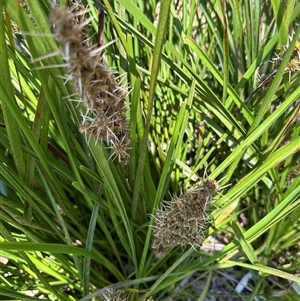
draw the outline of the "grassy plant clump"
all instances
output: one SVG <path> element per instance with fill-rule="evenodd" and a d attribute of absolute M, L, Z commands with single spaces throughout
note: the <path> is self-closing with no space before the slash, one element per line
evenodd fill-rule
<path fill-rule="evenodd" d="M 194 1 L 156 1 L 24 0 L 1 2 L 2 14 L 0 19 L 1 65 L 0 98 L 0 206 L 1 274 L 0 291 L 3 300 L 110 300 L 156 301 L 161 300 L 299 300 L 300 282 L 300 58 L 300 5 L 296 0 L 283 3 L 272 2 Z"/>

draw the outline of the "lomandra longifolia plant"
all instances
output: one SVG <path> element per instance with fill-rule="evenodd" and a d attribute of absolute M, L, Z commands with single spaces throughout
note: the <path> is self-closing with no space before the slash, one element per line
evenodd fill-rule
<path fill-rule="evenodd" d="M 91 46 L 87 37 L 85 29 L 90 20 L 84 17 L 86 10 L 80 5 L 67 8 L 63 7 L 59 8 L 53 8 L 50 19 L 54 27 L 54 31 L 56 38 L 61 44 L 64 57 L 67 64 L 69 74 L 68 78 L 72 79 L 76 91 L 85 110 L 82 114 L 83 119 L 79 129 L 82 133 L 104 142 L 113 150 L 112 157 L 117 157 L 120 162 L 127 164 L 129 160 L 128 150 L 130 145 L 129 130 L 128 120 L 125 114 L 126 110 L 126 102 L 127 90 L 119 85 L 111 70 L 103 64 L 103 47 Z"/>

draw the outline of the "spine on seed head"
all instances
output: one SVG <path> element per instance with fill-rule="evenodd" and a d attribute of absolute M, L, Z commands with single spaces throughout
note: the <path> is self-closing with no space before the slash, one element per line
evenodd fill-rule
<path fill-rule="evenodd" d="M 50 18 L 55 27 L 54 32 L 57 40 L 61 43 L 64 57 L 68 66 L 68 71 L 73 82 L 76 92 L 80 98 L 85 111 L 82 115 L 82 122 L 79 128 L 80 132 L 93 137 L 98 141 L 104 141 L 112 150 L 114 155 L 121 162 L 127 164 L 129 160 L 128 152 L 130 144 L 128 119 L 125 114 L 126 110 L 126 102 L 127 90 L 119 85 L 111 70 L 102 63 L 102 59 L 103 55 L 102 48 L 97 48 L 89 45 L 87 35 L 85 29 L 89 21 L 84 18 L 85 9 L 78 5 L 74 8 L 53 8 Z"/>

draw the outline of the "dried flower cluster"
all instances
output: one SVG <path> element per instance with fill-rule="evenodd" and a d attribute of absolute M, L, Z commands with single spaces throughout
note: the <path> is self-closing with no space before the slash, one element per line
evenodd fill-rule
<path fill-rule="evenodd" d="M 154 217 L 155 222 L 152 233 L 153 236 L 152 247 L 155 251 L 156 257 L 163 257 L 167 249 L 174 246 L 179 246 L 183 247 L 188 245 L 195 246 L 201 245 L 206 237 L 206 232 L 212 222 L 208 214 L 212 199 L 219 192 L 219 185 L 217 181 L 213 180 L 203 180 L 201 187 L 194 190 L 189 190 L 179 196 L 174 196 L 170 204 L 163 203 L 163 210 L 157 210 L 156 214 Z"/>
<path fill-rule="evenodd" d="M 119 290 L 107 289 L 106 292 L 102 293 L 100 296 L 101 300 L 106 301 L 127 301 L 128 299 L 128 295 L 124 293 L 125 292 Z"/>
<path fill-rule="evenodd" d="M 276 56 L 272 61 L 274 66 L 273 70 L 270 74 L 262 76 L 259 80 L 259 87 L 265 87 L 269 86 L 272 80 L 275 76 L 280 65 L 287 50 L 289 46 L 287 46 L 289 45 L 285 46 L 283 51 L 276 55 Z M 298 39 L 291 57 L 284 71 L 286 73 L 292 73 L 298 71 L 300 71 L 300 39 Z"/>
<path fill-rule="evenodd" d="M 79 127 L 80 132 L 87 134 L 106 143 L 113 151 L 113 155 L 126 164 L 129 158 L 128 151 L 130 144 L 128 119 L 125 115 L 126 109 L 125 99 L 127 95 L 127 90 L 118 85 L 117 81 L 110 69 L 103 65 L 102 60 L 103 52 L 103 47 L 99 48 L 91 45 L 90 47 L 85 28 L 90 21 L 84 18 L 85 11 L 81 5 L 73 5 L 69 9 L 65 8 L 53 8 L 51 16 L 51 20 L 55 27 L 54 29 L 56 38 L 62 45 L 64 57 L 68 66 L 69 76 L 73 81 L 76 92 L 79 96 L 85 111 L 82 115 L 82 123 Z"/>
<path fill-rule="evenodd" d="M 300 71 L 300 39 L 297 40 L 294 50 L 290 59 L 285 69 L 285 72 L 288 73 L 293 72 Z M 288 47 L 289 46 L 286 46 L 283 52 L 282 52 L 273 60 L 275 67 L 278 67 L 280 64 Z"/>

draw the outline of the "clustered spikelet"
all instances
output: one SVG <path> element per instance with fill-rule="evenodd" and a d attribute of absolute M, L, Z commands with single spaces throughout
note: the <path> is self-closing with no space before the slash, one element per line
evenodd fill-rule
<path fill-rule="evenodd" d="M 76 92 L 79 96 L 85 111 L 82 115 L 82 123 L 79 127 L 80 132 L 86 134 L 106 143 L 113 151 L 113 155 L 119 159 L 123 163 L 127 164 L 129 158 L 128 151 L 130 144 L 128 120 L 125 114 L 126 110 L 126 102 L 127 90 L 119 85 L 111 70 L 102 63 L 103 54 L 102 49 L 89 45 L 87 35 L 85 29 L 90 20 L 84 18 L 85 10 L 81 5 L 75 5 L 74 2 L 70 8 L 53 8 L 51 16 L 51 21 L 54 25 L 54 30 L 56 38 L 62 45 L 64 57 L 67 63 L 68 67 L 69 76 L 73 81 Z"/>
<path fill-rule="evenodd" d="M 217 181 L 208 179 L 203 181 L 201 187 L 193 190 L 188 190 L 178 196 L 174 196 L 169 204 L 165 203 L 164 202 L 162 210 L 157 210 L 153 220 L 155 221 L 152 232 L 153 237 L 152 246 L 157 257 L 164 257 L 166 250 L 174 246 L 179 246 L 184 247 L 188 245 L 195 246 L 201 245 L 205 239 L 207 230 L 212 222 L 208 214 L 213 197 L 219 192 L 219 185 Z"/>
<path fill-rule="evenodd" d="M 260 87 L 261 86 L 265 87 L 269 86 L 272 80 L 275 76 L 277 72 L 277 70 L 281 63 L 288 47 L 288 46 L 289 45 L 285 46 L 283 51 L 276 55 L 276 56 L 272 61 L 274 66 L 273 71 L 271 74 L 265 75 L 260 78 L 258 83 Z M 286 73 L 292 73 L 298 71 L 300 71 L 300 39 L 298 39 L 294 48 L 294 50 L 290 59 L 284 71 Z"/>
<path fill-rule="evenodd" d="M 106 301 L 126 301 L 128 300 L 128 296 L 123 291 L 111 289 L 107 289 L 105 292 L 100 295 L 101 300 Z"/>
<path fill-rule="evenodd" d="M 294 50 L 290 59 L 285 69 L 285 73 L 300 71 L 300 39 L 298 39 L 294 48 Z M 286 46 L 283 52 L 282 52 L 273 60 L 275 67 L 278 67 L 279 66 L 288 47 L 289 46 Z"/>

